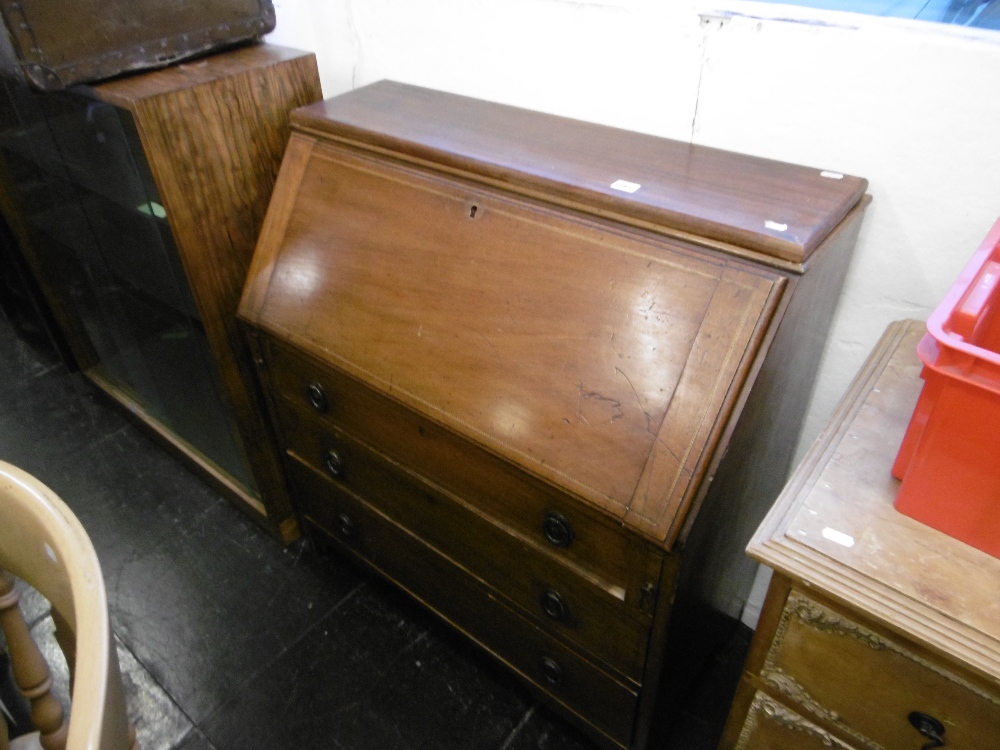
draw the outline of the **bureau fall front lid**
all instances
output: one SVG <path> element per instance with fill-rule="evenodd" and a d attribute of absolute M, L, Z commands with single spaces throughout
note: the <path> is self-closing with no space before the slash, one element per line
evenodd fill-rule
<path fill-rule="evenodd" d="M 665 547 L 673 542 L 737 405 L 787 278 L 773 269 L 701 248 L 502 188 L 474 170 L 426 163 L 336 134 L 316 132 L 316 109 L 299 113 L 241 304 L 241 318 L 489 450 L 531 474 L 571 492 Z"/>

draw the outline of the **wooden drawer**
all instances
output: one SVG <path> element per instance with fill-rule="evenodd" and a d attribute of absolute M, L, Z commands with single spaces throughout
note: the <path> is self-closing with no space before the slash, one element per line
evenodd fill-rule
<path fill-rule="evenodd" d="M 410 470 L 374 452 L 337 428 L 326 426 L 313 416 L 288 409 L 284 415 L 288 452 L 328 478 L 337 481 L 508 598 L 543 630 L 569 640 L 609 667 L 640 684 L 652 619 L 615 593 L 625 591 L 620 587 L 602 588 L 532 540 L 489 517 L 461 499 L 425 481 Z"/>
<path fill-rule="evenodd" d="M 627 747 L 632 735 L 638 692 L 616 680 L 505 607 L 480 581 L 366 502 L 307 467 L 292 460 L 291 472 L 305 520 L 319 529 L 342 548 L 365 561 L 458 628 L 603 737 L 605 744 Z"/>
<path fill-rule="evenodd" d="M 424 417 L 375 392 L 333 368 L 322 366 L 270 339 L 265 347 L 269 370 L 279 396 L 274 399 L 280 422 L 296 425 L 298 418 L 288 404 L 316 412 L 327 425 L 336 425 L 394 461 L 413 468 L 430 481 L 469 502 L 518 533 L 533 540 L 580 569 L 600 587 L 609 590 L 615 588 L 628 605 L 652 613 L 663 553 L 649 544 L 643 544 L 610 521 L 584 509 L 584 505 Z M 310 403 L 312 392 L 321 393 L 318 409 Z"/>
<path fill-rule="evenodd" d="M 853 746 L 842 741 L 819 726 L 762 691 L 756 690 L 753 695 L 745 720 L 732 750 L 856 750 Z"/>
<path fill-rule="evenodd" d="M 859 747 L 907 750 L 920 746 L 922 739 L 907 717 L 916 710 L 940 720 L 946 729 L 945 738 L 949 747 L 978 748 L 994 747 L 1000 734 L 1000 696 L 927 658 L 905 642 L 886 637 L 833 608 L 820 604 L 794 589 L 789 594 L 769 650 L 759 674 L 763 682 L 853 737 Z"/>

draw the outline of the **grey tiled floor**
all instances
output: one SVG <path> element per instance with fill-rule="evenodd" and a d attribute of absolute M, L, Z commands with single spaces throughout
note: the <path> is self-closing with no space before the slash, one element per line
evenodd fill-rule
<path fill-rule="evenodd" d="M 0 457 L 39 477 L 68 503 L 88 530 L 101 560 L 130 703 L 144 750 L 195 749 L 332 748 L 347 750 L 412 748 L 588 750 L 594 745 L 535 700 L 515 678 L 399 592 L 338 559 L 318 556 L 301 543 L 283 548 L 139 431 L 82 376 L 70 373 L 50 355 L 34 350 L 0 317 Z M 738 631 L 699 688 L 689 696 L 666 748 L 714 748 L 748 642 L 748 631 Z M 50 628 L 43 603 L 28 595 L 28 610 L 38 636 Z"/>

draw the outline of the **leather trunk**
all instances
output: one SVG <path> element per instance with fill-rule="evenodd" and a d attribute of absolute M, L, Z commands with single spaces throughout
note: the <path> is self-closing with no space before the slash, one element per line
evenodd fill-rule
<path fill-rule="evenodd" d="M 0 66 L 4 73 L 23 79 L 41 90 L 59 90 L 75 84 L 105 80 L 128 72 L 165 66 L 183 59 L 260 37 L 274 29 L 275 17 L 272 0 L 209 0 L 198 2 L 183 0 L 90 0 L 57 1 L 48 0 L 0 0 L 0 11 L 4 24 L 4 33 L 0 35 Z"/>

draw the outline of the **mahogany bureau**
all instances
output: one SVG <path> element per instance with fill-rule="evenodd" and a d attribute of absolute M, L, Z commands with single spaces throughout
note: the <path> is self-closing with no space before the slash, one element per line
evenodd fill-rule
<path fill-rule="evenodd" d="M 715 150 L 385 81 L 292 113 L 293 130 L 238 311 L 255 356 L 304 527 L 387 576 L 498 658 L 606 747 L 643 747 L 647 741 L 658 680 L 676 677 L 664 658 L 670 614 L 688 600 L 737 616 L 755 572 L 742 548 L 784 481 L 828 327 L 867 202 L 863 179 Z"/>
<path fill-rule="evenodd" d="M 1000 746 L 1000 560 L 896 512 L 893 504 L 900 482 L 889 473 L 922 386 L 916 345 L 926 329 L 922 322 L 904 321 L 891 324 L 844 400 L 752 540 L 748 553 L 776 569 L 722 744 L 726 750 L 768 750 L 824 748 L 839 750 L 916 750 L 939 747 L 984 750 Z"/>

